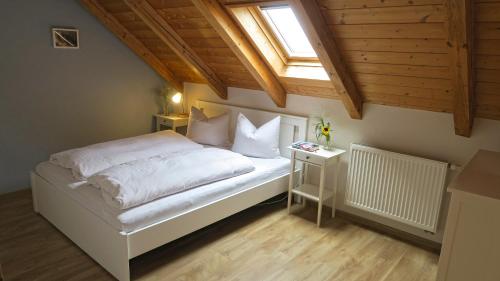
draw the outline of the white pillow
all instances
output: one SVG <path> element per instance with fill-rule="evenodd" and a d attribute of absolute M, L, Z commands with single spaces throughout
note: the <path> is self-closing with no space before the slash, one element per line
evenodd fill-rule
<path fill-rule="evenodd" d="M 207 116 L 200 110 L 194 107 L 191 108 L 191 109 L 186 136 L 192 140 L 198 143 L 208 145 L 223 147 L 229 145 L 229 114 L 227 113 L 211 118 L 207 118 Z"/>
<path fill-rule="evenodd" d="M 259 128 L 257 129 L 243 114 L 239 113 L 236 127 L 234 143 L 233 142 L 232 151 L 248 156 L 263 158 L 275 158 L 280 155 L 279 146 L 280 116 L 279 116 L 264 124 Z"/>

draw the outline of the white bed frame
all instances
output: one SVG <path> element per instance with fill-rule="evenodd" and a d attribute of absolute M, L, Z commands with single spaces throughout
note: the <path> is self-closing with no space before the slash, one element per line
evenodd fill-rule
<path fill-rule="evenodd" d="M 129 260 L 144 253 L 241 211 L 286 191 L 288 186 L 288 175 L 281 176 L 237 193 L 215 201 L 195 209 L 128 233 L 118 231 L 86 208 L 48 182 L 35 172 L 31 172 L 31 184 L 33 195 L 34 210 L 42 215 L 109 272 L 119 280 L 126 281 L 130 280 Z M 257 126 L 277 116 L 281 116 L 280 145 L 281 154 L 288 159 L 290 153 L 286 147 L 294 141 L 306 139 L 307 133 L 307 118 L 303 117 L 209 102 L 198 101 L 198 107 L 203 109 L 209 117 L 222 112 L 231 112 L 231 136 L 234 129 L 234 125 L 238 111 L 244 114 Z"/>

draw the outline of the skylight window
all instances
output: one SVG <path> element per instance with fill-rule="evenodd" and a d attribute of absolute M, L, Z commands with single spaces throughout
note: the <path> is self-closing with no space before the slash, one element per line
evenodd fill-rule
<path fill-rule="evenodd" d="M 317 58 L 317 55 L 311 45 L 297 19 L 291 8 L 288 6 L 280 6 L 276 7 L 261 7 L 262 13 L 267 22 L 271 28 L 274 34 L 285 50 L 290 58 Z"/>

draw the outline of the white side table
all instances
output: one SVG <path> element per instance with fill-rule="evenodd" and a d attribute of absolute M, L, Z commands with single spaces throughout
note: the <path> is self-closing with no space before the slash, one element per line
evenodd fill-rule
<path fill-rule="evenodd" d="M 290 176 L 289 182 L 288 201 L 288 214 L 290 212 L 293 194 L 300 196 L 300 197 L 318 202 L 317 225 L 319 227 L 321 222 L 322 206 L 324 201 L 330 198 L 332 201 L 332 219 L 335 215 L 335 203 L 339 169 L 340 167 L 340 157 L 346 150 L 336 149 L 331 151 L 322 149 L 314 152 L 309 152 L 291 147 L 287 147 L 291 150 L 291 175 L 293 175 L 296 165 L 296 161 L 301 161 L 304 165 L 300 174 L 299 182 L 296 185 L 294 177 Z M 320 167 L 320 177 L 319 186 L 313 185 L 307 182 L 309 165 Z M 328 166 L 329 167 L 333 165 L 336 165 L 335 174 L 335 182 L 332 190 L 325 190 L 325 180 Z"/>
<path fill-rule="evenodd" d="M 188 124 L 189 117 L 183 116 L 179 116 L 167 115 L 169 116 L 159 114 L 155 114 L 156 124 L 156 131 L 160 131 L 162 125 L 169 127 L 174 131 L 179 127 L 187 126 Z"/>

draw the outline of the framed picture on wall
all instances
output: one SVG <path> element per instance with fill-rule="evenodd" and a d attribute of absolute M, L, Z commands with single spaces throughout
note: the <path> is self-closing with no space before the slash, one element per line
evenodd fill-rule
<path fill-rule="evenodd" d="M 65 28 L 52 28 L 53 46 L 55 48 L 74 49 L 78 49 L 79 47 L 79 30 L 77 29 Z"/>

